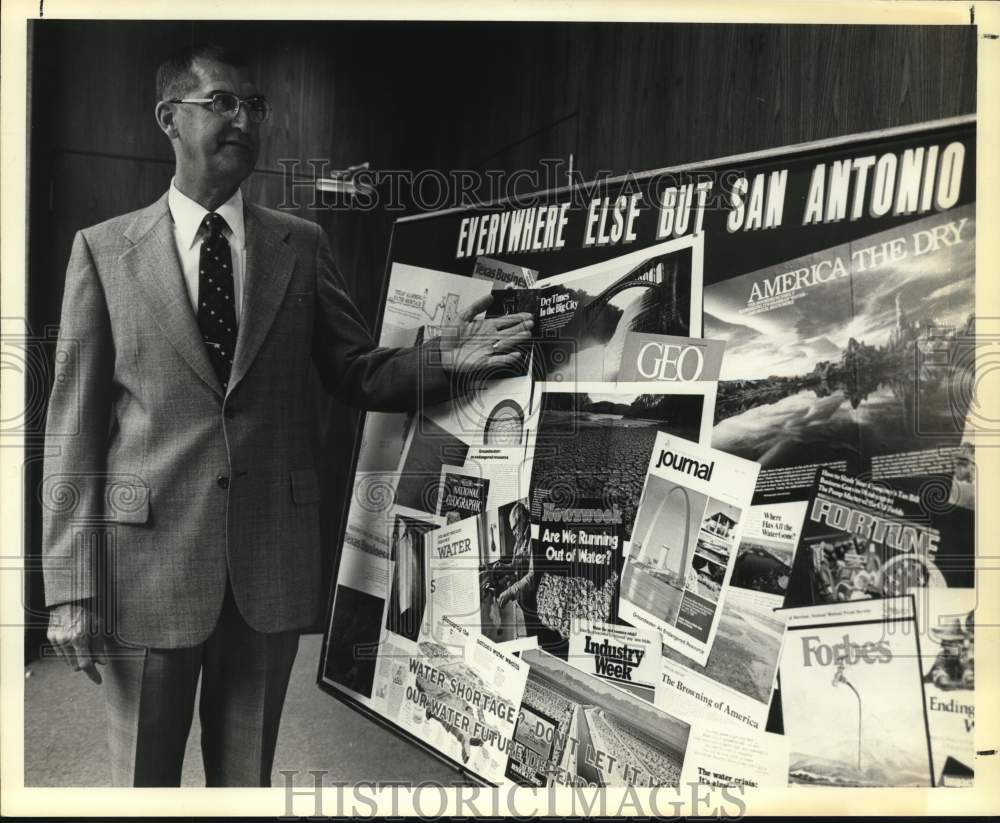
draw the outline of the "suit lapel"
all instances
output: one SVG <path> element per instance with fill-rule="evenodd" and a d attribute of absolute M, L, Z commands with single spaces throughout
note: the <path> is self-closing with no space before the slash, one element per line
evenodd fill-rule
<path fill-rule="evenodd" d="M 159 201 L 141 213 L 125 234 L 135 244 L 120 257 L 122 263 L 140 285 L 140 292 L 148 303 L 151 313 L 161 330 L 178 352 L 205 383 L 221 396 L 223 392 L 221 384 L 211 365 L 189 297 L 177 253 L 167 201 L 165 194 Z"/>
<path fill-rule="evenodd" d="M 230 392 L 247 373 L 263 342 L 280 306 L 296 261 L 296 253 L 284 241 L 288 234 L 287 230 L 273 227 L 266 214 L 247 202 L 245 207 L 246 266 L 244 283 L 246 292 L 230 382 Z"/>

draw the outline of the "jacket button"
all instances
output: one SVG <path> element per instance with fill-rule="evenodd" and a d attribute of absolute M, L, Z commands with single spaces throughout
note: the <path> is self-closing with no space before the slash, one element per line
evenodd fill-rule
<path fill-rule="evenodd" d="M 229 477 L 225 475 L 219 475 L 217 478 L 217 484 L 220 488 L 225 489 L 229 489 L 230 482 Z"/>
<path fill-rule="evenodd" d="M 236 410 L 230 407 L 227 407 L 224 412 L 224 416 L 228 419 L 233 419 L 236 415 Z"/>

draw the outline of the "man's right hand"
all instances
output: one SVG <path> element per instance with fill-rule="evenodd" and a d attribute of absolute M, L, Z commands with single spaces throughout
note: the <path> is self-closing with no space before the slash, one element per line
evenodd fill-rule
<path fill-rule="evenodd" d="M 462 312 L 457 323 L 440 337 L 440 347 L 443 366 L 452 373 L 480 374 L 499 366 L 510 366 L 520 362 L 523 355 L 515 349 L 530 341 L 533 327 L 533 316 L 529 313 L 520 313 L 491 318 L 476 319 L 478 314 L 486 311 L 492 302 L 492 296 L 488 294 Z"/>
<path fill-rule="evenodd" d="M 106 661 L 103 639 L 99 632 L 93 631 L 97 626 L 91 600 L 61 603 L 51 608 L 47 635 L 47 639 L 59 656 L 63 657 L 75 671 L 83 670 L 87 677 L 97 684 L 102 684 L 102 678 L 94 663 L 104 665 Z"/>

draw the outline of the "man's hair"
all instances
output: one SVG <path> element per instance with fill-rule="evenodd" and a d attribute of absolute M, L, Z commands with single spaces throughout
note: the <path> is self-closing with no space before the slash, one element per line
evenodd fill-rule
<path fill-rule="evenodd" d="M 159 66 L 156 75 L 156 87 L 157 101 L 167 100 L 182 97 L 197 84 L 197 78 L 194 73 L 194 63 L 199 60 L 209 60 L 231 66 L 243 68 L 247 66 L 248 62 L 243 54 L 234 48 L 210 43 L 205 43 L 186 47 L 171 54 Z"/>

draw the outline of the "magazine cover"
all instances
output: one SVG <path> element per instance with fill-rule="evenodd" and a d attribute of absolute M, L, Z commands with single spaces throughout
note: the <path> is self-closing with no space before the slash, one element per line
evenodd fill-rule
<path fill-rule="evenodd" d="M 479 515 L 485 511 L 489 488 L 489 478 L 484 478 L 473 472 L 467 472 L 462 466 L 442 466 L 440 486 L 437 503 L 437 514 L 445 518 L 447 523 Z"/>
<path fill-rule="evenodd" d="M 759 468 L 755 463 L 658 432 L 651 455 L 621 583 L 619 616 L 627 622 L 656 629 L 662 634 L 664 645 L 704 665 L 715 638 L 726 591 Z"/>
<path fill-rule="evenodd" d="M 534 316 L 536 376 L 547 381 L 616 381 L 628 333 L 639 332 L 695 337 L 701 336 L 701 256 L 703 239 L 701 234 L 665 242 L 603 262 L 544 278 L 531 289 L 496 290 L 488 317 L 528 311 Z"/>
<path fill-rule="evenodd" d="M 568 506 L 581 497 L 602 499 L 604 508 L 620 512 L 626 542 L 630 537 L 647 469 L 659 431 L 696 443 L 710 436 L 715 384 L 709 381 L 682 383 L 559 383 L 537 383 L 540 407 L 531 484 L 532 519 L 537 525 L 547 505 Z"/>
<path fill-rule="evenodd" d="M 946 586 L 948 581 L 938 562 L 939 549 L 944 545 L 940 531 L 932 527 L 918 495 L 885 487 L 824 468 L 820 472 L 809 504 L 786 595 L 785 606 L 808 605 L 906 594 L 911 587 Z M 964 576 L 966 569 L 951 569 Z"/>
<path fill-rule="evenodd" d="M 480 256 L 476 260 L 472 278 L 493 281 L 493 291 L 517 288 L 531 288 L 535 283 L 539 273 L 535 270 L 522 266 L 508 263 L 485 256 Z"/>
<path fill-rule="evenodd" d="M 619 373 L 617 379 L 621 381 L 664 381 L 668 382 L 717 381 L 720 376 L 725 346 L 725 341 L 680 337 L 658 334 L 629 332 L 625 337 Z"/>
<path fill-rule="evenodd" d="M 917 610 L 917 621 L 920 634 L 922 668 L 933 759 L 935 785 L 949 787 L 968 787 L 973 785 L 975 762 L 975 620 L 976 590 L 948 588 L 913 589 Z"/>
<path fill-rule="evenodd" d="M 583 672 L 541 650 L 525 650 L 519 658 L 530 667 L 506 772 L 511 781 L 524 786 L 678 787 L 692 727 L 686 722 L 658 709 L 629 692 Z"/>
<path fill-rule="evenodd" d="M 713 443 L 718 448 L 761 462 L 760 491 L 774 493 L 808 489 L 819 464 L 912 489 L 916 477 L 933 477 L 950 486 L 964 482 L 953 461 L 960 456 L 969 392 L 958 382 L 967 378 L 965 369 L 955 368 L 964 346 L 970 351 L 975 307 L 975 203 L 971 203 L 911 221 L 860 239 L 710 285 L 705 290 L 705 336 L 727 341 Z"/>
<path fill-rule="evenodd" d="M 441 627 L 448 630 L 443 643 L 424 635 L 418 644 L 404 644 L 402 697 L 394 720 L 402 727 L 483 779 L 495 785 L 505 782 L 505 769 L 527 675 L 527 665 L 498 647 L 486 638 L 472 633 L 445 618 Z"/>
<path fill-rule="evenodd" d="M 621 625 L 614 625 L 595 621 L 574 626 L 571 632 L 567 661 L 577 669 L 614 684 L 650 702 L 654 702 L 655 691 L 661 663 L 661 643 L 658 633 L 650 630 Z"/>
<path fill-rule="evenodd" d="M 789 784 L 864 787 L 933 786 L 931 756 L 920 652 L 913 596 L 873 601 L 853 601 L 785 610 L 788 632 L 781 660 L 781 686 L 784 732 L 789 742 Z"/>
<path fill-rule="evenodd" d="M 692 717 L 703 717 L 710 722 L 736 721 L 754 729 L 765 729 L 773 695 L 784 636 L 784 616 L 781 611 L 806 508 L 806 502 L 792 502 L 750 507 L 720 617 L 716 637 L 706 663 L 702 667 L 673 649 L 665 649 L 659 692 L 666 699 L 681 702 Z"/>
<path fill-rule="evenodd" d="M 511 562 L 514 573 L 503 582 L 507 585 L 494 597 L 497 607 L 503 609 L 515 604 L 518 621 L 523 620 L 524 635 L 535 636 L 539 647 L 562 659 L 566 658 L 571 638 L 581 623 L 615 622 L 617 614 L 617 596 L 622 557 L 622 522 L 620 512 L 606 508 L 600 499 L 578 498 L 570 505 L 547 504 L 537 528 L 526 521 L 527 509 L 512 511 L 512 520 L 521 519 L 513 525 L 518 534 L 531 533 L 527 556 L 516 553 Z"/>

